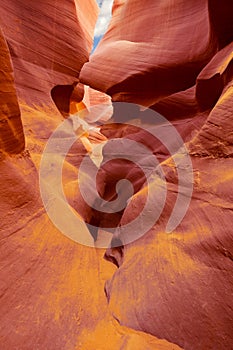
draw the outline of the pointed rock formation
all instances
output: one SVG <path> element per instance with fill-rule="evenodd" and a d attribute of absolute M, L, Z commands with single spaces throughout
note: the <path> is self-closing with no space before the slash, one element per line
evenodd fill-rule
<path fill-rule="evenodd" d="M 20 115 L 20 111 L 16 92 L 13 72 L 11 59 L 9 51 L 3 32 L 0 27 L 0 60 L 1 64 L 0 79 L 0 151 L 5 152 L 11 154 L 18 154 L 24 150 L 25 143 L 23 129 Z"/>

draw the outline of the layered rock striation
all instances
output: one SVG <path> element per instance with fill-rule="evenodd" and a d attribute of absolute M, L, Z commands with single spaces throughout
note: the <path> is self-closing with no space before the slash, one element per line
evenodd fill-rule
<path fill-rule="evenodd" d="M 0 335 L 2 349 L 106 349 L 230 349 L 232 345 L 232 223 L 232 32 L 232 0 L 216 1 L 212 0 L 147 2 L 136 0 L 114 0 L 113 17 L 108 30 L 94 54 L 89 59 L 97 13 L 97 6 L 94 0 L 77 0 L 32 2 L 8 0 L 1 5 L 0 59 L 1 63 L 0 101 L 1 201 L 0 205 L 1 223 L 0 235 L 1 275 L 0 290 L 1 320 Z M 117 226 L 112 241 L 119 243 L 106 251 L 83 246 L 64 236 L 50 220 L 40 198 L 38 171 L 45 144 L 56 127 L 69 115 L 79 112 L 95 121 L 101 117 L 101 132 L 111 141 L 115 139 L 135 141 L 150 149 L 151 157 L 140 155 L 142 163 L 150 166 L 151 174 L 148 182 L 139 168 L 128 162 L 105 163 L 100 169 L 96 185 L 105 200 L 115 199 L 115 185 L 119 179 L 126 178 L 134 185 L 134 194 L 129 200 L 125 197 L 126 208 L 113 217 L 113 225 Z M 164 145 L 144 130 L 142 107 L 133 105 L 132 116 L 125 115 L 118 102 L 129 102 L 151 108 L 155 114 L 159 112 L 174 126 L 185 142 L 192 163 L 193 193 L 184 218 L 172 232 L 167 233 L 167 225 L 179 193 L 185 198 L 187 184 L 185 179 L 179 183 L 178 170 L 184 168 L 182 153 L 175 156 L 177 165 Z M 100 216 L 81 198 L 77 178 L 77 170 L 87 152 L 81 142 L 77 140 L 64 161 L 63 186 L 68 201 L 89 223 L 93 219 L 99 226 L 109 224 L 109 216 Z M 135 232 L 123 231 L 122 227 L 141 215 L 149 190 L 153 195 L 153 210 L 143 219 L 148 220 L 163 206 L 161 190 L 166 187 L 166 201 L 160 217 L 142 237 L 129 243 L 129 238 Z M 154 156 L 158 157 L 164 176 L 149 163 Z M 56 215 L 67 220 L 60 207 L 55 205 Z M 115 102 L 113 118 L 106 124 L 112 112 L 110 97 Z M 103 150 L 104 161 L 109 159 L 108 144 Z M 126 150 L 135 157 L 139 157 L 133 148 Z M 116 126 L 119 114 L 123 121 Z M 138 123 L 138 112 L 141 116 L 142 124 Z M 144 221 L 137 227 L 143 230 Z"/>
<path fill-rule="evenodd" d="M 233 13 L 233 7 L 231 1 L 224 1 L 220 4 L 214 1 L 176 2 L 167 1 L 154 3 L 148 6 L 143 1 L 115 1 L 113 9 L 113 17 L 108 30 L 89 62 L 84 65 L 80 77 L 82 82 L 111 95 L 114 101 L 137 103 L 144 106 L 149 106 L 167 118 L 177 129 L 186 143 L 192 163 L 193 183 L 193 194 L 186 216 L 170 234 L 166 228 L 179 192 L 185 193 L 185 183 L 179 183 L 178 174 L 173 160 L 169 157 L 160 164 L 166 177 L 162 179 L 158 172 L 153 173 L 148 183 L 132 197 L 124 212 L 120 225 L 113 237 L 112 244 L 118 241 L 118 246 L 107 250 L 105 257 L 119 267 L 106 286 L 106 292 L 112 314 L 120 324 L 164 338 L 186 349 L 225 349 L 231 347 L 232 339 L 232 255 L 232 238 L 231 229 L 232 217 L 231 194 L 232 180 L 231 172 L 232 162 L 232 48 L 233 31 L 231 17 Z M 146 202 L 148 191 L 153 191 L 156 200 L 153 209 L 141 224 L 142 230 L 146 222 L 162 205 L 162 185 L 167 186 L 166 203 L 160 217 L 143 237 L 129 244 L 129 237 L 135 234 L 130 231 L 126 231 L 122 228 L 140 215 Z M 147 145 L 148 139 L 139 138 L 137 133 L 131 138 Z M 182 168 L 183 157 L 179 156 L 178 166 Z"/>

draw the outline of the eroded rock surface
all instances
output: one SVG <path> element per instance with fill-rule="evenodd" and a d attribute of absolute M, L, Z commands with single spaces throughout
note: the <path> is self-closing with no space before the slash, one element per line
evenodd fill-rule
<path fill-rule="evenodd" d="M 231 0 L 217 1 L 166 1 L 150 4 L 137 0 L 114 0 L 113 18 L 107 33 L 88 63 L 97 13 L 97 6 L 94 0 L 69 0 L 55 3 L 49 0 L 41 3 L 9 0 L 1 5 L 1 61 L 2 65 L 0 90 L 1 108 L 1 180 L 0 191 L 1 239 L 0 243 L 1 267 L 0 297 L 1 309 L 1 349 L 48 349 L 52 350 L 131 349 L 230 349 L 232 345 L 232 206 L 232 5 Z M 104 250 L 82 246 L 65 237 L 49 219 L 42 204 L 39 191 L 38 172 L 42 152 L 50 135 L 68 114 L 96 106 L 92 118 L 103 112 L 102 105 L 110 106 L 110 98 L 95 89 L 108 93 L 115 101 L 125 101 L 150 106 L 170 120 L 187 143 L 193 165 L 194 187 L 192 199 L 185 218 L 175 230 L 168 234 L 165 229 L 178 194 L 177 173 L 174 163 L 167 152 L 138 126 L 106 124 L 101 130 L 109 139 L 126 138 L 140 142 L 151 149 L 161 162 L 167 184 L 167 200 L 160 218 L 146 234 L 136 241 L 126 245 L 119 229 L 117 238 L 122 246 L 106 250 L 105 255 L 117 268 L 103 259 Z M 111 169 L 111 163 L 101 170 L 110 172 L 108 190 L 104 194 L 108 200 L 112 195 L 111 171 L 132 180 L 137 192 L 127 205 L 119 224 L 123 225 L 139 215 L 146 200 L 148 186 L 152 188 L 156 200 L 155 211 L 160 207 L 161 180 L 157 172 L 152 174 L 149 185 L 143 188 L 143 176 L 130 164 L 123 166 L 118 162 Z M 64 189 L 69 203 L 89 221 L 93 210 L 78 197 L 77 169 L 86 153 L 84 146 L 78 141 L 70 151 L 64 163 L 63 175 Z M 104 176 L 98 179 L 102 187 Z M 58 216 L 63 215 L 57 206 Z M 110 115 L 103 113 L 103 119 Z"/>
<path fill-rule="evenodd" d="M 81 80 L 86 84 L 110 94 L 114 100 L 128 101 L 145 105 L 151 105 L 163 97 L 187 88 L 195 84 L 196 76 L 208 62 L 222 44 L 223 36 L 228 44 L 231 40 L 232 22 L 229 14 L 232 10 L 232 4 L 228 1 L 213 5 L 211 1 L 203 1 L 189 2 L 181 1 L 175 2 L 167 0 L 162 3 L 158 2 L 149 5 L 143 1 L 135 0 L 121 1 L 114 2 L 113 17 L 108 30 L 89 62 L 84 67 L 81 74 Z M 224 33 L 221 27 L 227 28 Z M 221 12 L 217 13 L 222 9 L 226 10 Z"/>
<path fill-rule="evenodd" d="M 7 44 L 3 33 L 0 28 L 0 43 L 1 47 L 0 56 L 1 67 L 0 78 L 0 100 L 1 104 L 0 111 L 0 150 L 7 153 L 15 154 L 20 153 L 24 149 L 25 143 L 22 124 L 20 115 L 20 111 L 15 87 L 14 80 L 11 58 Z"/>
<path fill-rule="evenodd" d="M 88 60 L 92 45 L 94 27 L 97 17 L 98 11 L 98 7 L 95 1 L 86 1 L 85 3 L 79 0 L 67 0 L 63 2 L 56 2 L 46 1 L 42 3 L 10 0 L 1 4 L 1 22 L 5 37 L 7 41 L 13 62 L 16 85 L 19 98 L 30 105 L 53 105 L 50 92 L 56 85 L 68 85 L 78 81 L 79 72 L 84 63 Z"/>
<path fill-rule="evenodd" d="M 210 1 L 184 3 L 180 1 L 175 4 L 169 1 L 153 4 L 154 12 L 142 2 L 132 1 L 120 1 L 115 3 L 112 22 L 108 31 L 89 63 L 85 64 L 80 79 L 96 88 L 111 94 L 114 100 L 133 102 L 148 106 L 161 113 L 172 122 L 187 143 L 193 167 L 194 184 L 192 199 L 186 215 L 177 228 L 171 233 L 166 232 L 166 226 L 171 215 L 179 191 L 185 191 L 185 183 L 178 188 L 178 181 L 173 160 L 169 158 L 162 163 L 167 184 L 167 197 L 165 206 L 159 219 L 149 231 L 137 241 L 127 244 L 129 238 L 134 232 L 126 232 L 121 228 L 140 215 L 147 198 L 147 192 L 150 187 L 158 201 L 154 205 L 154 213 L 162 206 L 161 187 L 161 179 L 157 172 L 152 175 L 149 184 L 133 196 L 125 211 L 118 230 L 113 240 L 121 243 L 122 247 L 107 249 L 106 258 L 116 264 L 119 268 L 105 286 L 111 312 L 120 324 L 164 338 L 186 349 L 223 349 L 230 348 L 232 343 L 232 268 L 232 178 L 231 174 L 232 162 L 232 26 L 229 13 L 233 14 L 233 6 L 228 0 L 220 4 Z M 195 30 L 191 29 L 191 23 L 196 23 Z M 165 21 L 164 12 L 170 18 Z M 150 219 L 151 211 L 144 220 Z M 191 120 L 192 127 L 186 127 Z M 110 52 L 120 52 L 111 56 Z M 148 141 L 141 140 L 144 145 Z"/>

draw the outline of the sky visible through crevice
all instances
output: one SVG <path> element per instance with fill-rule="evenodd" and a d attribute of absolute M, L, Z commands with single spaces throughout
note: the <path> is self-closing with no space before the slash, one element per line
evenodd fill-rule
<path fill-rule="evenodd" d="M 112 5 L 114 0 L 96 0 L 100 9 L 99 17 L 98 18 L 95 29 L 94 40 L 93 49 L 92 51 L 93 53 L 98 44 L 100 40 L 106 31 L 111 18 Z"/>

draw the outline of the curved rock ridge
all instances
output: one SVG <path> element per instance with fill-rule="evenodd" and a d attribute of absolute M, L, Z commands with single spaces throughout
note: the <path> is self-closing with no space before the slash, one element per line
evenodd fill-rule
<path fill-rule="evenodd" d="M 232 348 L 233 321 L 232 304 L 233 283 L 232 192 L 232 97 L 232 21 L 233 5 L 231 0 L 160 1 L 114 0 L 113 17 L 108 31 L 88 63 L 97 13 L 97 6 L 94 0 L 34 1 L 3 1 L 0 11 L 2 23 L 1 44 L 1 72 L 0 97 L 2 104 L 0 108 L 1 173 L 0 194 L 0 254 L 1 258 L 0 299 L 1 318 L 0 323 L 1 349 L 97 350 L 129 350 L 176 349 L 195 350 L 212 349 L 223 350 Z M 192 200 L 184 219 L 174 231 L 168 234 L 166 226 L 180 190 L 184 190 L 185 183 L 178 187 L 177 168 L 162 145 L 148 135 L 135 121 L 135 125 L 114 125 L 114 119 L 101 127 L 101 132 L 109 139 L 119 138 L 141 142 L 158 157 L 165 176 L 162 180 L 158 171 L 153 168 L 149 183 L 145 183 L 143 175 L 130 164 L 115 163 L 115 168 L 109 163 L 102 168 L 109 176 L 100 172 L 98 178 L 99 192 L 108 199 L 114 197 L 113 184 L 122 173 L 134 183 L 136 189 L 125 210 L 117 218 L 120 228 L 141 213 L 150 186 L 154 195 L 155 204 L 149 215 L 153 215 L 162 206 L 161 185 L 166 179 L 167 195 L 165 206 L 159 219 L 145 235 L 131 244 L 126 244 L 119 228 L 113 237 L 121 246 L 106 251 L 77 244 L 63 235 L 49 219 L 41 202 L 37 172 L 45 144 L 53 131 L 68 115 L 93 110 L 89 122 L 97 121 L 101 115 L 104 122 L 111 114 L 111 97 L 117 101 L 125 101 L 150 106 L 171 121 L 187 144 L 193 166 L 194 186 Z M 63 174 L 63 185 L 67 200 L 89 222 L 93 216 L 93 210 L 81 197 L 77 180 L 78 168 L 87 151 L 78 139 L 64 161 Z M 23 152 L 24 139 L 17 96 L 19 96 L 21 114 L 28 151 Z M 54 208 L 60 217 L 66 219 L 58 206 Z M 102 259 L 104 254 L 106 258 L 119 268 Z M 102 155 L 108 159 L 107 147 Z M 103 216 L 102 221 L 109 222 L 109 218 Z M 182 168 L 182 156 L 178 163 Z M 135 116 L 140 107 L 136 105 Z"/>
<path fill-rule="evenodd" d="M 16 92 L 13 74 L 12 64 L 8 47 L 1 28 L 0 29 L 0 60 L 1 64 L 0 79 L 0 151 L 3 152 L 14 154 L 20 153 L 24 149 L 25 143 L 22 124 L 20 115 L 20 111 Z"/>
<path fill-rule="evenodd" d="M 110 117 L 104 108 L 111 106 L 110 97 L 104 94 L 85 87 L 78 83 L 78 75 L 83 63 L 87 61 L 92 44 L 94 23 L 97 15 L 97 7 L 94 0 L 77 0 L 32 2 L 11 0 L 2 3 L 0 11 L 3 30 L 0 37 L 1 46 L 0 121 L 1 125 L 0 132 L 0 171 L 1 175 L 0 192 L 0 255 L 1 259 L 0 274 L 0 302 L 1 314 L 0 327 L 1 349 L 38 349 L 63 350 L 106 349 L 144 349 L 179 349 L 179 347 L 149 335 L 119 326 L 108 312 L 108 306 L 104 291 L 104 281 L 113 274 L 115 267 L 103 260 L 104 251 L 83 246 L 75 243 L 64 236 L 49 219 L 41 201 L 39 188 L 38 173 L 42 152 L 49 137 L 63 119 L 59 112 L 65 117 L 70 113 L 97 105 L 92 119 L 98 119 L 100 112 L 105 119 Z M 74 164 L 67 158 L 64 164 L 64 187 L 68 201 L 75 207 L 75 203 L 79 200 L 73 184 L 77 187 L 77 167 L 86 153 L 82 143 L 78 141 L 73 154 Z M 89 216 L 88 207 L 84 206 L 84 215 Z M 24 148 L 24 129 L 27 151 L 21 152 Z M 63 218 L 63 213 L 56 208 L 58 214 Z M 20 111 L 23 123 L 23 129 L 21 124 Z M 106 333 L 109 337 L 106 343 Z"/>
<path fill-rule="evenodd" d="M 120 326 L 109 313 L 106 297 L 104 293 L 104 282 L 115 272 L 115 267 L 103 260 L 104 250 L 91 248 L 77 244 L 66 237 L 59 231 L 49 219 L 42 205 L 39 194 L 38 176 L 35 167 L 39 167 L 41 154 L 44 144 L 55 127 L 57 122 L 52 115 L 45 111 L 21 105 L 22 115 L 27 142 L 31 155 L 31 160 L 27 153 L 13 157 L 6 157 L 0 161 L 1 182 L 0 187 L 1 198 L 0 209 L 1 224 L 0 233 L 0 253 L 1 259 L 0 278 L 0 299 L 1 315 L 0 326 L 1 348 L 6 349 L 19 348 L 23 350 L 32 349 L 70 350 L 109 349 L 109 345 L 113 350 L 134 348 L 139 350 L 144 349 L 178 350 L 180 348 L 164 340 L 160 340 L 150 335 Z M 64 186 L 68 200 L 77 202 L 77 191 L 73 191 L 73 183 L 77 184 L 77 167 L 66 161 L 64 165 Z M 85 153 L 79 143 L 79 154 L 75 154 L 77 162 Z M 57 209 L 58 216 L 64 214 Z M 88 215 L 87 206 L 84 212 Z"/>
<path fill-rule="evenodd" d="M 170 157 L 162 162 L 167 188 L 167 197 L 165 206 L 159 219 L 143 237 L 130 244 L 124 244 L 134 232 L 127 231 L 124 238 L 122 227 L 140 215 L 147 198 L 147 192 L 150 187 L 158 201 L 154 207 L 155 214 L 162 205 L 161 182 L 164 182 L 156 172 L 150 177 L 150 183 L 146 185 L 133 196 L 127 206 L 112 241 L 121 244 L 116 248 L 108 249 L 105 255 L 106 259 L 114 263 L 118 268 L 105 287 L 110 309 L 115 319 L 122 325 L 151 334 L 159 338 L 164 338 L 188 350 L 207 349 L 231 349 L 233 329 L 232 297 L 233 287 L 232 279 L 233 241 L 231 225 L 232 221 L 232 130 L 232 103 L 233 99 L 232 80 L 233 3 L 227 0 L 220 3 L 216 1 L 176 2 L 168 1 L 156 2 L 147 7 L 144 1 L 114 1 L 113 17 L 108 30 L 89 62 L 84 65 L 80 75 L 80 81 L 94 88 L 110 94 L 115 101 L 132 102 L 151 107 L 161 113 L 174 124 L 187 144 L 193 166 L 194 185 L 191 203 L 185 217 L 176 229 L 170 235 L 165 230 L 179 191 L 177 175 L 174 163 Z M 115 129 L 115 135 L 122 137 L 140 138 L 139 132 L 133 133 L 129 127 L 124 126 L 124 130 Z M 109 125 L 104 131 L 114 138 L 114 131 Z M 191 120 L 191 127 L 186 126 Z M 154 215 L 152 210 L 148 215 Z"/>
<path fill-rule="evenodd" d="M 216 104 L 213 109 L 210 113 L 205 123 L 198 134 L 191 142 L 189 146 L 190 153 L 194 155 L 204 156 L 217 158 L 224 157 L 233 157 L 233 135 L 232 131 L 233 113 L 233 106 L 232 102 L 233 98 L 233 82 L 231 81 L 227 86 Z"/>
<path fill-rule="evenodd" d="M 114 350 L 122 349 L 127 350 L 132 350 L 130 349 L 139 350 L 178 350 L 182 348 L 174 344 L 169 343 L 163 339 L 158 339 L 148 334 L 142 332 L 138 332 L 129 328 L 120 326 L 116 321 L 109 320 L 109 323 L 107 324 L 100 322 L 98 326 L 92 334 L 88 333 L 84 331 L 81 336 L 80 340 L 81 346 L 81 350 L 99 349 L 104 350 L 109 350 L 109 347 Z M 103 337 L 104 339 L 107 333 L 109 342 L 103 342 Z"/>
<path fill-rule="evenodd" d="M 228 27 L 232 26 L 230 18 L 221 18 L 216 22 L 212 12 L 211 1 L 198 0 L 194 2 L 178 1 L 174 4 L 171 0 L 160 2 L 155 2 L 149 6 L 146 1 L 132 0 L 126 1 L 115 1 L 113 8 L 113 17 L 107 32 L 87 64 L 83 67 L 80 78 L 83 83 L 112 95 L 113 100 L 133 102 L 148 106 L 153 104 L 165 96 L 188 88 L 195 84 L 196 76 L 216 52 L 220 44 L 220 35 L 217 29 L 227 20 Z M 225 5 L 232 14 L 232 5 L 228 0 Z M 219 8 L 223 5 L 215 5 L 214 12 L 215 18 Z"/>
<path fill-rule="evenodd" d="M 49 92 L 57 85 L 72 84 L 78 81 L 79 72 L 84 63 L 88 60 L 92 45 L 94 32 L 94 28 L 98 12 L 98 6 L 94 0 L 88 0 L 84 2 L 80 0 L 66 0 L 62 2 L 46 1 L 42 3 L 34 1 L 30 2 L 23 0 L 18 1 L 10 0 L 3 3 L 0 10 L 3 31 L 9 47 L 14 68 L 16 87 L 19 98 L 30 105 L 54 105 Z"/>
<path fill-rule="evenodd" d="M 226 90 L 226 84 L 232 80 L 233 74 L 233 43 L 231 43 L 218 52 L 199 74 L 197 78 L 196 91 L 196 96 L 198 104 L 201 110 L 205 110 L 213 108 L 222 92 L 225 87 Z"/>
<path fill-rule="evenodd" d="M 230 348 L 232 343 L 232 306 L 233 240 L 231 232 L 232 214 L 232 192 L 228 189 L 232 187 L 232 174 L 229 170 L 232 166 L 232 158 L 226 158 L 217 159 L 192 157 L 195 179 L 194 190 L 191 204 L 185 217 L 177 229 L 170 234 L 166 233 L 166 225 L 176 198 L 177 186 L 172 164 L 164 163 L 163 168 L 167 179 L 168 193 L 165 207 L 159 220 L 147 234 L 133 243 L 124 245 L 124 236 L 120 236 L 122 247 L 107 250 L 106 258 L 116 264 L 119 268 L 105 286 L 112 314 L 122 325 L 154 335 L 159 338 L 164 338 L 186 349 L 222 349 Z M 142 190 L 130 201 L 120 225 L 124 225 L 140 214 L 142 206 L 146 199 L 145 191 Z M 157 200 L 156 211 L 162 204 L 160 198 L 160 180 L 156 175 L 151 185 L 154 189 Z"/>
<path fill-rule="evenodd" d="M 233 240 L 231 227 L 232 219 L 232 185 L 233 181 L 231 168 L 233 164 L 232 155 L 232 103 L 233 99 L 231 61 L 232 53 L 231 44 L 219 52 L 200 74 L 197 86 L 193 89 L 175 94 L 165 99 L 155 106 L 162 108 L 169 115 L 173 109 L 181 112 L 181 122 L 185 123 L 185 109 L 188 116 L 192 115 L 193 122 L 200 118 L 199 103 L 204 100 L 201 93 L 195 100 L 195 88 L 207 96 L 213 105 L 211 110 L 206 110 L 204 114 L 207 118 L 199 132 L 187 143 L 193 166 L 194 184 L 192 200 L 184 219 L 172 233 L 166 233 L 166 227 L 179 191 L 174 163 L 170 158 L 162 163 L 168 192 L 165 206 L 159 219 L 147 234 L 131 244 L 124 244 L 128 237 L 121 234 L 121 227 L 113 240 L 121 242 L 121 247 L 108 249 L 104 257 L 120 268 L 106 284 L 106 293 L 113 316 L 123 325 L 152 334 L 160 338 L 164 338 L 186 349 L 222 349 L 230 348 L 232 343 L 233 322 L 232 304 Z M 124 226 L 140 214 L 146 201 L 148 187 L 152 187 L 157 201 L 154 209 L 155 213 L 162 206 L 161 191 L 161 177 L 155 173 L 151 178 L 151 183 L 133 196 L 124 213 L 119 226 Z M 217 77 L 221 84 L 215 84 L 211 77 Z M 128 236 L 134 233 L 127 231 Z M 180 130 L 184 130 L 184 123 Z"/>

